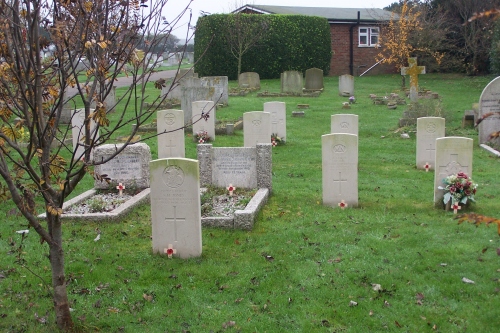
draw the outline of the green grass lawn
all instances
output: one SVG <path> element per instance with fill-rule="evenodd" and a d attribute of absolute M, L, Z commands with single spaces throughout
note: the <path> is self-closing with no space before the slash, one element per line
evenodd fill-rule
<path fill-rule="evenodd" d="M 411 139 L 401 139 L 397 124 L 405 106 L 389 111 L 386 106 L 372 104 L 368 94 L 384 95 L 398 90 L 401 80 L 399 75 L 355 77 L 356 102 L 349 111 L 340 108 L 347 98 L 338 96 L 338 77 L 325 78 L 325 91 L 319 98 L 259 98 L 253 93 L 245 97 L 230 97 L 229 106 L 217 110 L 217 120 L 235 120 L 248 111 L 262 110 L 264 101 L 283 101 L 287 103 L 287 143 L 273 149 L 273 193 L 251 231 L 203 228 L 203 256 L 189 260 L 171 259 L 151 253 L 150 205 L 139 207 L 118 223 L 65 222 L 64 229 L 68 291 L 75 322 L 85 332 L 437 332 L 500 332 L 500 261 L 497 252 L 500 242 L 496 227 L 476 226 L 468 223 L 458 224 L 452 213 L 433 207 L 433 174 L 415 168 L 415 127 L 404 127 Z M 0 214 L 5 214 L 0 230 L 0 332 L 53 332 L 55 328 L 50 289 L 51 276 L 46 247 L 32 230 L 24 240 L 14 231 L 26 228 L 26 223 L 16 213 L 11 202 L 2 202 Z M 439 104 L 426 103 L 430 115 L 439 114 L 446 118 L 446 135 L 474 138 L 473 179 L 479 184 L 476 201 L 467 211 L 500 218 L 498 201 L 500 160 L 478 147 L 476 130 L 460 128 L 463 112 L 477 102 L 482 90 L 493 77 L 427 74 L 420 76 L 420 85 L 440 94 Z M 330 132 L 330 116 L 336 113 L 353 113 L 359 115 L 359 208 L 341 210 L 322 206 L 321 136 Z M 238 130 L 234 136 L 217 136 L 213 146 L 243 146 L 243 134 Z M 196 147 L 191 134 L 186 132 L 186 158 L 196 158 Z M 279 92 L 280 80 L 262 80 L 262 91 Z M 290 115 L 299 103 L 310 104 L 303 119 Z M 91 179 L 84 179 L 77 193 L 92 187 Z M 153 158 L 157 158 L 157 144 L 152 139 L 147 141 L 152 150 Z M 46 317 L 49 323 L 43 324 L 35 317 Z M 94 241 L 98 229 L 102 232 L 100 240 Z M 475 284 L 461 282 L 464 277 Z"/>

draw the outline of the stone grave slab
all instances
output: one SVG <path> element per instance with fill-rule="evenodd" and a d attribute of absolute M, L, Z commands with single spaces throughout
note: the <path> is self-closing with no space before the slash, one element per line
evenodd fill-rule
<path fill-rule="evenodd" d="M 479 136 L 478 134 L 479 144 L 483 144 L 488 142 L 489 135 L 500 130 L 500 77 L 497 77 L 490 82 L 484 89 L 480 97 L 478 113 L 478 119 L 479 119 L 490 113 L 494 113 L 492 115 L 483 119 L 478 126 Z"/>
<path fill-rule="evenodd" d="M 275 134 L 279 137 L 284 141 L 286 141 L 286 102 L 280 102 L 274 101 L 272 102 L 268 102 L 264 103 L 264 112 L 269 112 L 271 115 L 271 134 Z"/>
<path fill-rule="evenodd" d="M 436 165 L 434 175 L 434 203 L 439 205 L 442 201 L 444 196 L 444 191 L 437 188 L 443 185 L 442 180 L 448 176 L 459 172 L 463 172 L 472 178 L 473 147 L 473 139 L 462 137 L 445 137 L 436 139 L 436 150 L 435 155 Z"/>
<path fill-rule="evenodd" d="M 176 110 L 172 109 L 170 110 L 162 110 L 157 112 L 157 123 L 158 145 L 158 159 L 167 158 L 172 158 L 176 157 L 185 158 L 185 151 L 184 122 L 184 114 L 183 110 Z"/>
<path fill-rule="evenodd" d="M 344 74 L 344 75 L 339 76 L 339 95 L 342 96 L 346 97 L 353 96 L 354 94 L 354 78 L 353 76 L 348 74 Z"/>
<path fill-rule="evenodd" d="M 338 133 L 322 135 L 322 177 L 323 199 L 323 204 L 328 206 L 339 207 L 343 204 L 347 204 L 347 207 L 358 207 L 358 136 L 353 134 Z"/>
<path fill-rule="evenodd" d="M 352 114 L 335 114 L 331 116 L 331 133 L 344 133 L 358 135 L 358 115 Z"/>
<path fill-rule="evenodd" d="M 193 120 L 193 124 L 192 128 L 193 132 L 193 137 L 196 138 L 196 134 L 205 130 L 210 138 L 210 140 L 215 141 L 216 134 L 215 131 L 215 122 L 216 114 L 215 105 L 213 101 L 196 101 L 192 103 Z M 208 113 L 209 117 L 205 119 L 202 115 Z"/>
<path fill-rule="evenodd" d="M 257 111 L 250 112 L 243 113 L 243 122 L 244 144 L 245 147 L 254 147 L 260 143 L 271 143 L 271 114 L 267 112 Z"/>
<path fill-rule="evenodd" d="M 144 143 L 134 143 L 127 146 L 116 156 L 103 164 L 95 165 L 95 174 L 102 175 L 106 174 L 111 180 L 110 184 L 104 181 L 95 180 L 94 184 L 94 188 L 99 189 L 103 189 L 114 188 L 118 183 L 122 183 L 127 188 L 132 188 L 143 189 L 149 187 L 149 163 L 151 160 L 151 152 L 149 146 Z M 108 159 L 118 150 L 124 145 L 122 144 L 106 144 L 96 148 L 94 152 L 94 162 L 97 163 Z"/>
<path fill-rule="evenodd" d="M 240 74 L 238 82 L 239 87 L 243 89 L 247 89 L 258 90 L 260 89 L 260 77 L 258 73 L 254 72 L 245 72 Z"/>
<path fill-rule="evenodd" d="M 321 90 L 324 88 L 323 75 L 323 70 L 316 68 L 310 68 L 305 71 L 305 90 Z"/>
<path fill-rule="evenodd" d="M 295 71 L 286 71 L 281 74 L 281 93 L 287 93 L 295 95 L 301 95 L 303 88 L 303 76 L 301 72 Z"/>
<path fill-rule="evenodd" d="M 422 117 L 417 119 L 416 149 L 416 165 L 417 169 L 424 170 L 426 169 L 431 170 L 435 170 L 435 149 L 436 139 L 439 138 L 445 137 L 445 119 L 440 117 Z"/>
<path fill-rule="evenodd" d="M 150 195 L 152 227 L 152 243 L 153 253 L 166 254 L 169 248 L 173 251 L 170 253 L 183 259 L 202 256 L 201 214 L 200 199 L 199 166 L 196 160 L 180 158 L 154 160 L 150 162 L 151 191 Z"/>
<path fill-rule="evenodd" d="M 75 109 L 71 118 L 72 130 L 72 137 L 74 156 L 74 160 L 79 160 L 84 156 L 85 150 L 84 144 L 83 140 L 86 135 L 85 132 L 85 109 Z M 90 137 L 95 139 L 96 142 L 99 137 L 99 133 L 96 122 L 90 119 Z M 89 114 L 94 113 L 94 109 L 90 109 Z M 93 157 L 93 152 L 91 152 L 91 160 Z"/>

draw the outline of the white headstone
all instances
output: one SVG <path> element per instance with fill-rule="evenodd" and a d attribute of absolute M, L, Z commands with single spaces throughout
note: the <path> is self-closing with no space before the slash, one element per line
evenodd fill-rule
<path fill-rule="evenodd" d="M 438 203 L 442 201 L 444 194 L 443 190 L 438 189 L 438 187 L 443 185 L 442 180 L 448 176 L 462 172 L 466 173 L 470 177 L 472 177 L 473 145 L 473 139 L 461 137 L 446 137 L 436 139 L 436 164 L 434 182 L 434 202 Z"/>
<path fill-rule="evenodd" d="M 335 133 L 322 136 L 322 176 L 323 198 L 323 204 L 328 206 L 337 207 L 342 203 L 347 204 L 347 207 L 357 207 L 358 203 L 358 136 L 353 134 Z"/>
<path fill-rule="evenodd" d="M 192 118 L 193 124 L 192 128 L 193 132 L 193 136 L 196 137 L 197 133 L 205 131 L 209 137 L 211 141 L 215 141 L 215 122 L 216 114 L 215 105 L 213 101 L 196 101 L 192 103 Z M 206 116 L 208 113 L 208 119 Z"/>
<path fill-rule="evenodd" d="M 342 96 L 353 96 L 354 94 L 354 78 L 353 76 L 348 74 L 344 74 L 344 75 L 339 76 L 339 95 Z"/>
<path fill-rule="evenodd" d="M 284 141 L 286 141 L 286 102 L 265 102 L 264 105 L 264 112 L 269 112 L 271 115 L 271 134 L 275 134 L 279 137 Z"/>
<path fill-rule="evenodd" d="M 76 109 L 73 113 L 71 120 L 72 128 L 72 135 L 73 149 L 75 152 L 74 156 L 75 160 L 80 160 L 84 155 L 85 149 L 84 144 L 84 140 L 86 136 L 85 129 L 85 109 Z M 90 137 L 96 141 L 99 137 L 99 133 L 97 129 L 97 126 L 94 120 L 90 119 Z M 90 113 L 94 112 L 94 109 L 90 109 Z M 91 160 L 94 154 L 91 151 Z"/>
<path fill-rule="evenodd" d="M 426 169 L 433 170 L 435 169 L 435 144 L 437 138 L 441 138 L 445 136 L 445 119 L 440 117 L 422 117 L 417 119 L 416 151 L 416 168 L 422 170 Z"/>
<path fill-rule="evenodd" d="M 335 114 L 331 116 L 331 133 L 344 133 L 358 135 L 358 115 L 352 114 Z"/>
<path fill-rule="evenodd" d="M 493 114 L 485 118 L 479 123 L 478 128 L 479 133 L 478 138 L 480 144 L 486 143 L 491 133 L 500 131 L 500 77 L 497 77 L 490 82 L 484 89 L 480 97 L 479 106 L 479 118 L 480 118 L 492 112 Z"/>
<path fill-rule="evenodd" d="M 176 251 L 174 255 L 183 258 L 197 257 L 201 255 L 202 251 L 201 216 L 200 199 L 199 168 L 197 160 L 178 158 L 172 159 L 158 159 L 150 162 L 150 173 L 151 191 L 150 195 L 151 205 L 152 233 L 152 243 L 153 253 L 165 254 L 169 247 Z"/>
<path fill-rule="evenodd" d="M 244 143 L 244 147 L 255 147 L 259 143 L 271 143 L 271 114 L 267 112 L 257 111 L 250 112 L 243 113 L 243 121 Z"/>
<path fill-rule="evenodd" d="M 157 123 L 158 145 L 158 158 L 160 159 L 164 158 L 185 157 L 185 153 L 184 122 L 184 112 L 181 110 L 175 110 L 163 110 L 157 112 Z"/>

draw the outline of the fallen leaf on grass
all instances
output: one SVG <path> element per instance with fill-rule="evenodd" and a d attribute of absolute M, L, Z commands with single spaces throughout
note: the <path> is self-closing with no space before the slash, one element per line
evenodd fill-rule
<path fill-rule="evenodd" d="M 153 298 L 153 297 L 152 295 L 148 295 L 144 293 L 143 296 L 143 297 L 146 301 L 151 302 Z"/>
<path fill-rule="evenodd" d="M 235 303 L 239 303 L 245 298 L 239 298 L 235 300 Z"/>
<path fill-rule="evenodd" d="M 224 323 L 223 322 L 222 327 L 225 329 L 229 327 L 232 327 L 236 325 L 235 321 L 229 321 Z"/>
<path fill-rule="evenodd" d="M 499 255 L 500 257 L 500 248 L 497 248 L 497 255 Z"/>
<path fill-rule="evenodd" d="M 395 321 L 395 325 L 399 328 L 403 327 L 402 326 L 398 321 Z"/>
<path fill-rule="evenodd" d="M 380 291 L 382 289 L 380 284 L 372 284 L 372 289 L 375 291 Z"/>
<path fill-rule="evenodd" d="M 390 303 L 385 300 L 384 299 L 384 303 L 383 306 L 388 307 L 392 306 L 391 305 Z"/>
<path fill-rule="evenodd" d="M 119 309 L 114 307 L 110 307 L 109 309 L 108 307 L 108 311 L 112 313 L 119 313 L 120 311 Z"/>
<path fill-rule="evenodd" d="M 374 313 L 371 309 L 369 312 L 369 316 L 373 316 Z"/>
<path fill-rule="evenodd" d="M 349 306 L 352 307 L 356 306 L 359 304 L 356 302 L 351 300 L 349 303 Z"/>
<path fill-rule="evenodd" d="M 462 278 L 462 282 L 470 284 L 475 284 L 475 283 L 474 281 L 464 277 Z"/>

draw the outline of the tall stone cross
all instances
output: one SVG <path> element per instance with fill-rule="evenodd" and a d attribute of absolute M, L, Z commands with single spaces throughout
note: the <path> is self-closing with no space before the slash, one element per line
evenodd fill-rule
<path fill-rule="evenodd" d="M 425 74 L 425 66 L 417 66 L 417 57 L 413 57 L 408 59 L 409 67 L 401 67 L 401 75 L 410 75 L 410 99 L 413 103 L 418 101 L 418 74 Z"/>

